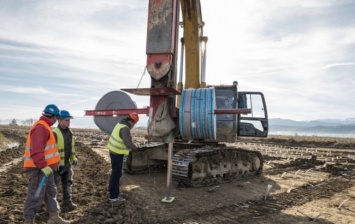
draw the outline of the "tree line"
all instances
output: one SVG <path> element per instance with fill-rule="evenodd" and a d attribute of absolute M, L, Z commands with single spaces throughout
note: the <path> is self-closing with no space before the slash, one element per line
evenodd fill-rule
<path fill-rule="evenodd" d="M 21 121 L 21 125 L 24 126 L 32 126 L 36 120 L 37 119 L 31 118 L 24 120 Z M 16 119 L 12 119 L 9 124 L 9 126 L 17 126 L 19 125 L 17 120 Z"/>

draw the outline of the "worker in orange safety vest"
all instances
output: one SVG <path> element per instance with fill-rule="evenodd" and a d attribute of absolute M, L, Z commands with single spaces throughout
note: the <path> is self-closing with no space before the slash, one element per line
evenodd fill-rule
<path fill-rule="evenodd" d="M 24 156 L 24 169 L 28 176 L 28 189 L 24 207 L 24 224 L 30 224 L 35 223 L 35 219 L 36 215 L 40 209 L 43 202 L 45 202 L 49 215 L 49 223 L 63 224 L 71 222 L 62 219 L 59 215 L 59 205 L 56 199 L 57 195 L 57 190 L 54 179 L 54 174 L 52 173 L 58 171 L 58 164 L 60 160 L 60 156 L 56 145 L 56 141 L 53 133 L 51 127 L 57 121 L 60 110 L 55 104 L 49 104 L 44 109 L 41 117 L 32 127 L 28 135 L 26 145 Z M 39 195 L 35 195 L 40 182 L 45 178 L 47 182 L 43 185 Z"/>

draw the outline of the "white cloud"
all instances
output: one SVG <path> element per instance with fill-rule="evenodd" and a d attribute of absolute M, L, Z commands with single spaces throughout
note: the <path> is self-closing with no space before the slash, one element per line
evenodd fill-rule
<path fill-rule="evenodd" d="M 14 93 L 31 94 L 46 94 L 50 92 L 48 90 L 44 88 L 39 86 L 40 87 L 22 87 L 6 85 L 0 85 L 0 92 L 10 92 Z"/>
<path fill-rule="evenodd" d="M 355 62 L 350 62 L 348 63 L 344 62 L 342 63 L 334 63 L 326 65 L 320 68 L 321 70 L 323 69 L 327 69 L 339 66 L 344 66 L 355 65 Z"/>

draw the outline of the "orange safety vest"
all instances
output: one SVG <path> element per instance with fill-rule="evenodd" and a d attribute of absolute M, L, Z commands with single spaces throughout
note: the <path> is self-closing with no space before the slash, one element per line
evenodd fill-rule
<path fill-rule="evenodd" d="M 24 157 L 24 167 L 27 168 L 35 168 L 36 166 L 34 162 L 31 157 L 31 149 L 32 151 L 31 144 L 31 139 L 30 135 L 32 130 L 38 125 L 40 124 L 46 127 L 50 134 L 50 136 L 48 140 L 44 149 L 44 153 L 46 161 L 48 166 L 58 163 L 59 163 L 60 159 L 60 157 L 53 132 L 49 125 L 44 121 L 42 120 L 38 120 L 32 127 L 28 135 L 26 145 Z"/>

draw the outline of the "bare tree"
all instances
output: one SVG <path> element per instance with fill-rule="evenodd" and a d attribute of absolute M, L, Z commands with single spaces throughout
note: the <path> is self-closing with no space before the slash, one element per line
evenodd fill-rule
<path fill-rule="evenodd" d="M 34 118 L 30 118 L 22 121 L 22 125 L 27 126 L 32 126 L 35 120 Z"/>
<path fill-rule="evenodd" d="M 17 121 L 16 119 L 12 119 L 12 120 L 9 125 L 12 126 L 18 126 Z"/>

